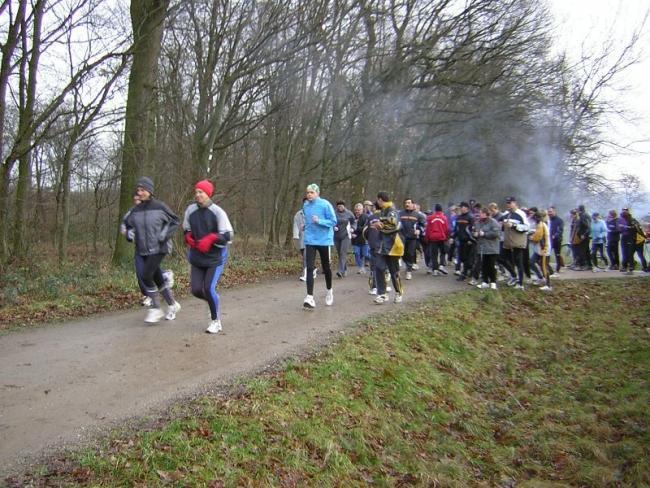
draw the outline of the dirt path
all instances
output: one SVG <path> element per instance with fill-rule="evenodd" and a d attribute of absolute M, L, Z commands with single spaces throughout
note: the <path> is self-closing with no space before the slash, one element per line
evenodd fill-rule
<path fill-rule="evenodd" d="M 320 276 L 316 283 L 317 310 L 307 312 L 301 308 L 305 285 L 297 280 L 283 280 L 222 292 L 224 332 L 215 336 L 204 333 L 209 317 L 206 304 L 195 299 L 185 299 L 175 322 L 164 321 L 154 326 L 143 324 L 144 310 L 129 311 L 11 333 L 0 337 L 0 474 L 6 474 L 54 447 L 74 445 L 90 433 L 113 426 L 127 419 L 152 413 L 173 401 L 231 381 L 237 377 L 259 371 L 283 358 L 305 351 L 325 342 L 354 321 L 382 310 L 404 307 L 429 295 L 446 293 L 468 288 L 451 277 L 432 277 L 419 270 L 412 281 L 406 282 L 406 295 L 403 304 L 372 305 L 363 276 L 353 274 L 344 279 L 334 279 L 335 302 L 333 307 L 324 307 L 324 281 Z M 621 273 L 601 273 L 613 277 Z"/>

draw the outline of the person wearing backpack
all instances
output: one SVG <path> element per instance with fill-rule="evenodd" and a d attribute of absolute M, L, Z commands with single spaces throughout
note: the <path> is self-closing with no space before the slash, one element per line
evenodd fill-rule
<path fill-rule="evenodd" d="M 449 237 L 449 224 L 446 215 L 443 213 L 441 204 L 436 204 L 433 213 L 427 217 L 426 222 L 425 231 L 432 274 L 436 276 L 442 273 L 447 276 L 447 272 L 442 263 L 444 264 L 445 246 Z"/>
<path fill-rule="evenodd" d="M 641 262 L 643 271 L 649 272 L 648 265 L 644 255 L 645 234 L 639 222 L 633 218 L 629 208 L 623 208 L 621 211 L 621 216 L 619 220 L 619 227 L 621 230 L 621 237 L 623 260 L 621 271 L 627 271 L 627 274 L 633 274 L 635 265 L 634 254 L 637 254 Z"/>

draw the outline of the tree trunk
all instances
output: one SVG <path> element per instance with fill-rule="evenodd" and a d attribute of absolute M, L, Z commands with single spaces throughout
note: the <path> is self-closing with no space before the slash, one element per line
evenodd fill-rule
<path fill-rule="evenodd" d="M 130 9 L 134 40 L 132 51 L 133 55 L 133 62 L 130 75 L 126 111 L 122 163 L 119 213 L 120 219 L 132 204 L 132 194 L 139 170 L 151 166 L 149 149 L 151 145 L 149 139 L 152 133 L 150 126 L 154 100 L 157 65 L 160 52 L 165 18 L 170 0 L 132 0 Z M 117 265 L 128 259 L 130 254 L 128 245 L 116 230 L 116 242 L 112 262 Z"/>

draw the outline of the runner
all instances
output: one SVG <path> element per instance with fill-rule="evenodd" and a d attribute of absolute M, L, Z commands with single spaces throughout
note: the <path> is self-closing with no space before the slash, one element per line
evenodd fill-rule
<path fill-rule="evenodd" d="M 190 204 L 186 209 L 183 224 L 183 228 L 185 232 L 185 241 L 189 247 L 188 260 L 191 265 L 191 291 L 194 296 L 203 300 L 207 301 L 210 311 L 211 320 L 206 332 L 216 334 L 222 330 L 221 317 L 220 297 L 217 291 L 217 286 L 226 264 L 228 253 L 228 247 L 233 237 L 233 230 L 226 212 L 211 200 L 214 189 L 213 184 L 207 180 L 203 180 L 196 183 L 194 191 L 195 203 Z"/>
<path fill-rule="evenodd" d="M 355 220 L 352 235 L 352 243 L 356 267 L 357 265 L 357 274 L 366 274 L 365 262 L 369 260 L 369 247 L 363 234 L 363 230 L 368 220 L 368 216 L 364 211 L 364 205 L 358 202 L 354 207 L 354 214 Z"/>
<path fill-rule="evenodd" d="M 374 300 L 376 304 L 382 304 L 386 302 L 388 298 L 386 292 L 387 292 L 385 271 L 388 270 L 396 293 L 394 300 L 395 303 L 401 303 L 403 298 L 403 290 L 399 274 L 399 261 L 404 252 L 404 247 L 399 230 L 399 221 L 398 214 L 387 192 L 382 191 L 377 194 L 377 202 L 380 209 L 378 221 L 373 222 L 373 226 L 381 232 L 381 240 L 376 258 L 376 268 L 377 296 Z"/>
<path fill-rule="evenodd" d="M 336 274 L 340 278 L 346 277 L 347 272 L 347 255 L 351 246 L 351 238 L 353 226 L 355 222 L 355 215 L 347 209 L 343 200 L 336 201 L 336 224 L 334 228 L 334 242 L 338 257 L 338 269 Z"/>
<path fill-rule="evenodd" d="M 443 265 L 445 258 L 445 247 L 449 238 L 449 224 L 445 215 L 442 210 L 442 204 L 436 204 L 433 213 L 427 217 L 425 229 L 425 233 L 427 240 L 428 251 L 431 267 L 431 271 L 434 276 L 442 274 L 447 275 L 447 272 Z"/>
<path fill-rule="evenodd" d="M 144 321 L 150 323 L 158 323 L 163 316 L 168 320 L 173 320 L 181 307 L 179 303 L 175 301 L 169 285 L 165 280 L 160 265 L 164 257 L 171 252 L 172 247 L 171 236 L 178 227 L 179 223 L 178 217 L 172 212 L 166 204 L 154 197 L 154 186 L 152 180 L 147 177 L 141 177 L 136 183 L 136 191 L 141 203 L 133 208 L 125 220 L 126 227 L 132 231 L 137 253 L 142 261 L 142 271 L 141 276 L 146 294 L 151 300 L 151 304 Z M 159 292 L 168 305 L 166 314 L 160 309 Z"/>
<path fill-rule="evenodd" d="M 549 229 L 551 240 L 551 247 L 555 256 L 556 264 L 555 272 L 560 273 L 560 271 L 563 266 L 563 259 L 561 253 L 562 244 L 564 229 L 564 221 L 557 214 L 555 206 L 548 207 L 547 213 L 549 220 Z"/>
<path fill-rule="evenodd" d="M 512 196 L 506 199 L 506 205 L 507 211 L 503 219 L 504 243 L 503 241 L 504 252 L 510 261 L 513 268 L 513 274 L 516 267 L 517 276 L 510 279 L 507 285 L 523 290 L 524 264 L 524 255 L 527 245 L 527 234 L 529 227 L 527 223 L 526 215 L 518 208 L 516 198 Z"/>
<path fill-rule="evenodd" d="M 620 258 L 619 249 L 621 232 L 620 232 L 618 216 L 616 210 L 611 209 L 608 213 L 608 216 L 606 220 L 607 234 L 607 252 L 610 264 L 609 270 L 618 270 L 620 265 Z"/>
<path fill-rule="evenodd" d="M 424 214 L 416 209 L 416 205 L 411 198 L 406 198 L 403 203 L 405 208 L 397 213 L 400 224 L 400 232 L 402 240 L 404 243 L 404 252 L 403 259 L 406 268 L 405 279 L 408 280 L 412 279 L 412 272 L 415 268 L 417 259 L 417 247 L 420 234 L 425 224 L 425 218 Z"/>
<path fill-rule="evenodd" d="M 489 208 L 484 207 L 479 210 L 479 217 L 474 229 L 474 235 L 477 240 L 478 253 L 481 262 L 482 272 L 482 282 L 476 286 L 482 289 L 497 289 L 496 278 L 496 262 L 499 255 L 500 245 L 499 237 L 501 228 L 498 222 L 491 217 Z"/>
<path fill-rule="evenodd" d="M 463 281 L 470 275 L 473 264 L 473 245 L 475 244 L 472 232 L 474 221 L 474 217 L 470 210 L 469 202 L 461 202 L 459 206 L 460 208 L 460 213 L 457 217 L 455 223 L 454 237 L 458 248 L 458 263 L 457 267 L 460 271 L 458 280 Z"/>
<path fill-rule="evenodd" d="M 530 235 L 530 240 L 533 245 L 532 265 L 537 275 L 539 272 L 544 280 L 544 285 L 539 289 L 542 291 L 551 291 L 549 256 L 550 256 L 550 234 L 545 220 L 547 215 L 544 210 L 537 210 L 533 216 L 535 223 L 534 233 Z"/>
<path fill-rule="evenodd" d="M 303 302 L 303 308 L 312 309 L 316 306 L 313 295 L 314 281 L 313 272 L 315 268 L 315 261 L 316 253 L 319 254 L 327 289 L 325 300 L 325 304 L 330 307 L 333 303 L 332 274 L 330 264 L 330 248 L 334 243 L 334 228 L 337 222 L 336 214 L 331 204 L 319 196 L 320 190 L 317 184 L 311 184 L 307 186 L 306 193 L 307 200 L 303 206 L 305 222 L 304 237 L 307 268 L 307 294 Z"/>
<path fill-rule="evenodd" d="M 607 227 L 604 221 L 600 219 L 600 215 L 597 211 L 592 214 L 591 231 L 592 242 L 591 249 L 591 256 L 594 268 L 593 269 L 594 272 L 599 271 L 598 260 L 598 253 L 605 264 L 605 266 L 608 266 L 608 261 L 604 254 L 604 249 L 606 241 L 607 231 Z"/>

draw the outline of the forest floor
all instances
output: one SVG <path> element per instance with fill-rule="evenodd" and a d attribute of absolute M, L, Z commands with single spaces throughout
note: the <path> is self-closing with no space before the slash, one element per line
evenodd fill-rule
<path fill-rule="evenodd" d="M 176 402 L 226 391 L 242 379 L 262 372 L 275 370 L 286 361 L 307 355 L 355 330 L 360 320 L 370 323 L 390 311 L 409 310 L 423 300 L 470 288 L 452 277 L 432 277 L 419 270 L 407 283 L 404 303 L 375 306 L 367 292 L 366 276 L 356 274 L 353 266 L 347 278 L 334 280 L 334 306 L 324 306 L 324 281 L 321 276 L 315 281 L 317 308 L 312 311 L 303 311 L 304 284 L 296 279 L 278 279 L 255 285 L 246 285 L 222 292 L 223 332 L 214 336 L 203 332 L 209 321 L 207 305 L 193 298 L 184 298 L 176 320 L 147 326 L 143 321 L 144 309 L 97 315 L 90 318 L 13 331 L 3 335 L 0 346 L 0 474 L 8 476 L 69 447 L 91 446 L 115 428 L 142 426 L 159 418 Z M 560 279 L 585 278 L 620 278 L 623 274 L 615 272 L 594 274 L 565 272 Z M 531 286 L 527 293 L 543 293 Z"/>

